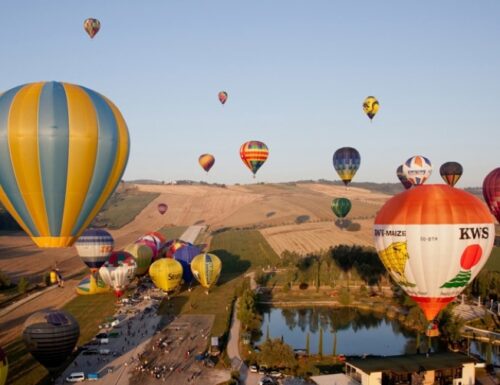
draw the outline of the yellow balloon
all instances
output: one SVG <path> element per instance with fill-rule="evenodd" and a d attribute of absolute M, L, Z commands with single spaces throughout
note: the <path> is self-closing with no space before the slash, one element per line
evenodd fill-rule
<path fill-rule="evenodd" d="M 369 117 L 371 121 L 373 118 L 377 113 L 379 109 L 379 104 L 378 100 L 374 97 L 373 96 L 369 96 L 364 100 L 363 105 L 363 110 L 368 117 Z"/>
<path fill-rule="evenodd" d="M 182 275 L 183 271 L 181 263 L 176 260 L 169 258 L 163 258 L 156 261 L 150 266 L 149 271 L 150 276 L 153 282 L 156 286 L 164 291 L 171 291 L 175 289 L 180 283 L 182 279 Z"/>
<path fill-rule="evenodd" d="M 217 256 L 213 254 L 204 253 L 200 254 L 193 259 L 191 263 L 191 270 L 194 276 L 200 284 L 204 287 L 208 289 L 217 283 L 221 272 L 222 266 L 222 262 Z"/>

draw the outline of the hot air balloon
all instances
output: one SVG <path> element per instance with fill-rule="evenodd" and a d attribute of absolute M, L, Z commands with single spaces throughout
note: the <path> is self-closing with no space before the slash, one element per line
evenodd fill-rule
<path fill-rule="evenodd" d="M 214 164 L 215 160 L 214 156 L 210 154 L 201 154 L 199 158 L 199 163 L 202 168 L 207 172 L 211 169 Z"/>
<path fill-rule="evenodd" d="M 177 249 L 173 255 L 173 258 L 181 263 L 183 270 L 183 279 L 185 283 L 192 283 L 193 277 L 190 266 L 192 261 L 195 257 L 201 253 L 201 250 L 197 247 L 191 244 L 188 244 L 178 249 Z"/>
<path fill-rule="evenodd" d="M 130 282 L 134 279 L 137 267 L 137 265 L 133 257 L 128 252 L 122 251 L 116 251 L 111 254 L 109 259 L 99 270 L 99 274 L 106 285 L 107 285 L 113 288 L 116 296 L 119 297 L 123 295 L 126 288 Z"/>
<path fill-rule="evenodd" d="M 359 152 L 355 149 L 351 147 L 342 147 L 335 151 L 333 158 L 333 165 L 339 176 L 346 186 L 349 184 L 359 168 L 361 159 Z"/>
<path fill-rule="evenodd" d="M 430 176 L 432 172 L 432 166 L 430 160 L 425 157 L 417 155 L 410 158 L 403 164 L 403 172 L 409 182 L 416 186 L 424 184 Z"/>
<path fill-rule="evenodd" d="M 92 18 L 87 18 L 84 22 L 83 26 L 88 35 L 92 38 L 97 34 L 100 29 L 100 22 L 98 19 Z"/>
<path fill-rule="evenodd" d="M 105 284 L 101 277 L 97 274 L 90 274 L 81 280 L 76 289 L 77 294 L 82 295 L 91 295 L 110 292 L 111 288 Z"/>
<path fill-rule="evenodd" d="M 490 209 L 490 210 L 500 224 L 500 167 L 490 172 L 485 178 L 483 182 L 483 194 L 484 198 Z"/>
<path fill-rule="evenodd" d="M 454 162 L 447 162 L 442 164 L 440 168 L 440 174 L 443 179 L 449 186 L 453 187 L 457 183 L 463 173 L 463 169 L 460 163 Z"/>
<path fill-rule="evenodd" d="M 250 170 L 253 174 L 254 178 L 256 173 L 264 163 L 268 157 L 269 153 L 268 147 L 262 142 L 258 141 L 248 141 L 240 146 L 240 156 L 243 162 Z"/>
<path fill-rule="evenodd" d="M 226 102 L 228 98 L 228 93 L 224 91 L 220 91 L 218 94 L 218 98 L 221 104 L 224 105 Z"/>
<path fill-rule="evenodd" d="M 408 189 L 412 187 L 412 183 L 406 178 L 406 176 L 403 171 L 403 165 L 400 165 L 397 169 L 397 176 L 400 181 L 403 185 L 405 189 Z"/>
<path fill-rule="evenodd" d="M 165 248 L 164 246 L 165 253 L 165 257 L 168 258 L 173 258 L 174 255 L 176 251 L 185 246 L 189 244 L 189 243 L 179 239 L 174 239 L 165 243 Z"/>
<path fill-rule="evenodd" d="M 195 257 L 191 262 L 191 270 L 193 275 L 196 279 L 202 286 L 208 290 L 217 283 L 221 272 L 222 264 L 221 260 L 217 256 L 213 254 L 206 253 L 202 253 Z"/>
<path fill-rule="evenodd" d="M 7 356 L 4 351 L 0 347 L 0 385 L 4 385 L 6 382 L 7 377 L 8 373 L 8 363 Z"/>
<path fill-rule="evenodd" d="M 33 356 L 33 357 L 50 371 L 54 371 L 66 361 L 72 352 L 78 340 L 80 333 L 79 325 L 75 318 L 68 312 L 61 310 L 44 310 L 31 315 L 24 323 L 23 339 L 27 349 Z"/>
<path fill-rule="evenodd" d="M 346 198 L 336 198 L 332 200 L 331 208 L 332 210 L 335 215 L 340 219 L 345 218 L 351 209 L 352 205 L 350 200 Z"/>
<path fill-rule="evenodd" d="M 363 103 L 363 110 L 366 115 L 372 120 L 375 115 L 376 115 L 379 109 L 379 103 L 377 99 L 376 98 L 372 96 L 367 96 L 369 97 L 366 97 Z"/>
<path fill-rule="evenodd" d="M 408 190 L 397 195 L 387 201 L 375 218 L 374 231 L 375 245 L 380 258 L 392 277 L 409 296 L 419 305 L 428 321 L 432 321 L 442 309 L 456 297 L 474 278 L 486 263 L 491 252 L 495 235 L 493 220 L 484 203 L 470 193 L 444 185 L 424 185 L 417 188 Z"/>
<path fill-rule="evenodd" d="M 167 204 L 163 203 L 159 203 L 157 207 L 160 214 L 163 215 L 167 212 L 168 208 Z"/>
<path fill-rule="evenodd" d="M 171 291 L 178 287 L 182 279 L 183 271 L 182 265 L 179 261 L 169 258 L 164 258 L 156 261 L 150 266 L 149 274 L 153 282 L 156 286 L 164 291 Z"/>
<path fill-rule="evenodd" d="M 161 233 L 157 232 L 149 232 L 139 238 L 135 243 L 143 243 L 149 246 L 153 249 L 153 255 L 152 259 L 155 260 L 158 258 L 163 256 L 163 250 L 165 247 L 165 243 L 166 239 Z"/>
<path fill-rule="evenodd" d="M 109 258 L 112 252 L 114 245 L 114 241 L 111 235 L 107 231 L 100 229 L 88 229 L 81 235 L 75 243 L 75 246 L 80 257 L 85 264 L 90 268 L 91 272 L 96 272 Z"/>
<path fill-rule="evenodd" d="M 136 276 L 142 276 L 147 272 L 152 261 L 153 256 L 154 252 L 153 248 L 146 244 L 142 243 L 132 243 L 125 247 L 124 251 L 129 253 L 135 260 L 137 265 Z"/>
<path fill-rule="evenodd" d="M 39 82 L 16 87 L 0 95 L 0 199 L 4 206 L 39 247 L 70 247 L 100 210 L 120 181 L 126 166 L 129 152 L 129 138 L 126 124 L 118 109 L 105 97 L 85 87 L 57 82 Z"/>

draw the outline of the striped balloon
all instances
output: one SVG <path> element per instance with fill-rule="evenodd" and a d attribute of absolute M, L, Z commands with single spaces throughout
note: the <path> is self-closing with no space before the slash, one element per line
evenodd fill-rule
<path fill-rule="evenodd" d="M 221 271 L 222 267 L 222 262 L 216 255 L 207 253 L 203 253 L 195 257 L 191 262 L 191 270 L 193 275 L 196 279 L 204 288 L 209 289 L 216 284 L 220 276 Z"/>
<path fill-rule="evenodd" d="M 81 235 L 75 243 L 75 246 L 79 255 L 82 260 L 92 271 L 96 271 L 107 261 L 113 250 L 114 241 L 111 235 L 107 231 L 100 229 L 88 229 Z"/>
<path fill-rule="evenodd" d="M 16 87 L 0 95 L 0 201 L 39 247 L 70 247 L 100 210 L 119 183 L 124 172 L 129 153 L 129 138 L 127 126 L 117 107 L 105 97 L 85 87 L 60 82 L 39 82 Z"/>
<path fill-rule="evenodd" d="M 210 154 L 202 154 L 199 158 L 199 163 L 203 169 L 207 172 L 211 169 L 214 164 L 215 160 L 214 156 Z"/>
<path fill-rule="evenodd" d="M 248 141 L 240 146 L 240 156 L 244 164 L 248 167 L 255 177 L 256 173 L 268 158 L 269 152 L 268 147 L 263 142 L 257 141 Z"/>

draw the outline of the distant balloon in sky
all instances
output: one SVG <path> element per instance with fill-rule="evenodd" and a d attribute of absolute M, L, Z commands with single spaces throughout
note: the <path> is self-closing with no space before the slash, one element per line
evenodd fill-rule
<path fill-rule="evenodd" d="M 359 152 L 355 148 L 349 147 L 342 147 L 335 151 L 333 158 L 333 165 L 339 176 L 346 186 L 352 179 L 356 173 L 359 168 L 361 159 Z"/>
<path fill-rule="evenodd" d="M 7 356 L 0 346 L 0 385 L 4 385 L 6 382 L 8 371 L 8 363 Z"/>
<path fill-rule="evenodd" d="M 257 141 L 248 141 L 240 146 L 240 156 L 244 164 L 248 167 L 255 177 L 255 175 L 262 165 L 264 164 L 268 157 L 269 153 L 268 147 L 263 142 Z"/>
<path fill-rule="evenodd" d="M 98 19 L 92 18 L 87 18 L 84 22 L 84 28 L 88 35 L 92 38 L 97 34 L 100 29 L 100 22 Z"/>
<path fill-rule="evenodd" d="M 371 121 L 373 118 L 377 113 L 379 109 L 379 103 L 377 99 L 373 96 L 369 96 L 364 100 L 363 105 L 363 110 L 368 117 L 369 117 Z"/>
<path fill-rule="evenodd" d="M 460 163 L 456 162 L 447 162 L 442 164 L 440 168 L 440 174 L 443 179 L 449 186 L 453 187 L 458 181 L 462 175 L 463 169 Z"/>
<path fill-rule="evenodd" d="M 352 206 L 350 200 L 346 198 L 336 198 L 332 200 L 331 208 L 332 210 L 335 215 L 340 219 L 345 218 L 350 211 Z"/>
<path fill-rule="evenodd" d="M 159 203 L 157 207 L 158 210 L 161 215 L 163 215 L 167 212 L 168 208 L 167 204 L 163 203 Z"/>
<path fill-rule="evenodd" d="M 412 183 L 406 178 L 406 176 L 403 171 L 403 165 L 400 165 L 397 169 L 396 171 L 397 175 L 398 178 L 403 185 L 405 189 L 408 189 L 412 187 Z"/>
<path fill-rule="evenodd" d="M 500 224 L 500 167 L 490 172 L 485 178 L 483 184 L 483 195 L 485 200 L 488 205 L 490 210 Z"/>
<path fill-rule="evenodd" d="M 214 164 L 215 160 L 214 156 L 210 154 L 202 154 L 199 158 L 199 163 L 202 168 L 207 172 L 211 169 Z"/>
<path fill-rule="evenodd" d="M 424 184 L 430 176 L 432 172 L 432 166 L 430 160 L 425 157 L 417 155 L 408 159 L 403 165 L 403 172 L 409 182 L 416 186 Z"/>
<path fill-rule="evenodd" d="M 87 229 L 78 239 L 75 244 L 78 254 L 84 263 L 89 267 L 92 272 L 96 272 L 109 258 L 113 250 L 114 244 L 113 236 L 105 230 L 101 229 Z"/>
<path fill-rule="evenodd" d="M 223 106 L 226 102 L 228 98 L 228 93 L 224 91 L 220 91 L 218 94 L 218 98 L 222 105 L 223 103 Z"/>
<path fill-rule="evenodd" d="M 82 86 L 56 82 L 38 82 L 17 87 L 0 94 L 0 200 L 13 217 L 39 247 L 67 247 L 72 245 L 94 218 L 119 184 L 127 163 L 129 152 L 129 135 L 125 121 L 116 106 L 104 96 Z"/>

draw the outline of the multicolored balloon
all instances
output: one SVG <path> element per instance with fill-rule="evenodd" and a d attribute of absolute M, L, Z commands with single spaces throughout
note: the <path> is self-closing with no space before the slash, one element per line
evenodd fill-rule
<path fill-rule="evenodd" d="M 263 142 L 257 141 L 248 141 L 241 145 L 240 150 L 240 156 L 243 162 L 250 170 L 252 172 L 254 177 L 257 172 L 267 159 L 269 155 L 269 151 L 267 146 Z"/>
<path fill-rule="evenodd" d="M 485 200 L 488 205 L 491 212 L 495 217 L 500 224 L 500 167 L 490 172 L 485 178 L 483 182 L 483 195 Z"/>
<path fill-rule="evenodd" d="M 183 269 L 181 264 L 179 261 L 169 258 L 163 258 L 156 261 L 151 265 L 149 270 L 149 274 L 153 282 L 156 286 L 164 291 L 168 292 L 173 290 L 177 288 L 181 282 L 183 273 Z"/>
<path fill-rule="evenodd" d="M 61 310 L 43 310 L 32 315 L 25 321 L 24 325 L 23 338 L 27 351 L 31 353 L 36 360 L 51 372 L 55 371 L 59 367 L 66 361 L 71 354 L 78 340 L 80 333 L 79 325 L 75 318 L 68 312 Z"/>
<path fill-rule="evenodd" d="M 202 253 L 197 256 L 192 260 L 191 265 L 191 270 L 193 275 L 196 279 L 204 288 L 209 289 L 216 284 L 219 278 L 221 272 L 222 266 L 222 262 L 216 255 L 207 253 Z"/>
<path fill-rule="evenodd" d="M 121 180 L 129 156 L 129 137 L 126 123 L 116 106 L 103 96 L 85 87 L 60 82 L 39 82 L 16 87 L 0 95 L 0 200 L 13 217 L 39 247 L 66 247 L 72 245 L 101 209 Z"/>
<path fill-rule="evenodd" d="M 398 178 L 403 185 L 405 189 L 408 189 L 412 187 L 412 183 L 406 178 L 406 176 L 403 171 L 403 165 L 400 165 L 397 169 L 396 171 L 397 175 Z"/>
<path fill-rule="evenodd" d="M 360 166 L 360 162 L 361 160 L 359 152 L 355 148 L 349 147 L 343 147 L 336 150 L 333 156 L 333 165 L 339 176 L 346 186 L 350 183 Z"/>
<path fill-rule="evenodd" d="M 147 273 L 153 259 L 154 251 L 152 247 L 144 243 L 140 243 L 136 242 L 128 245 L 124 249 L 124 251 L 129 253 L 135 260 L 137 265 L 136 274 L 137 276 L 141 276 Z"/>
<path fill-rule="evenodd" d="M 373 96 L 370 96 L 366 97 L 363 103 L 363 110 L 366 115 L 372 120 L 373 118 L 377 113 L 379 109 L 379 103 L 377 99 Z"/>
<path fill-rule="evenodd" d="M 228 98 L 228 93 L 224 91 L 220 91 L 218 94 L 218 98 L 221 104 L 224 105 L 226 102 Z"/>
<path fill-rule="evenodd" d="M 123 295 L 125 290 L 128 285 L 134 278 L 136 273 L 137 265 L 134 258 L 128 252 L 122 251 L 116 251 L 111 254 L 109 259 L 99 270 L 99 274 L 105 284 L 113 288 L 116 296 L 119 297 Z"/>
<path fill-rule="evenodd" d="M 189 243 L 179 239 L 174 239 L 165 243 L 164 252 L 165 250 L 165 257 L 168 258 L 173 258 L 174 254 L 181 248 L 184 247 L 189 244 Z"/>
<path fill-rule="evenodd" d="M 341 219 L 346 217 L 347 215 L 350 211 L 352 206 L 350 200 L 346 198 L 336 198 L 332 200 L 331 209 L 336 216 Z"/>
<path fill-rule="evenodd" d="M 193 279 L 193 275 L 191 271 L 191 267 L 190 266 L 192 261 L 195 257 L 201 253 L 201 250 L 197 247 L 191 244 L 188 244 L 178 249 L 177 249 L 173 255 L 173 258 L 181 263 L 183 270 L 183 279 L 185 283 L 191 283 Z"/>
<path fill-rule="evenodd" d="M 163 215 L 167 212 L 168 208 L 167 204 L 163 203 L 159 203 L 157 207 L 158 210 L 161 215 Z"/>
<path fill-rule="evenodd" d="M 8 373 L 8 367 L 9 367 L 8 363 L 7 356 L 0 346 L 0 385 L 4 385 L 6 382 L 7 377 Z"/>
<path fill-rule="evenodd" d="M 463 169 L 460 163 L 456 162 L 447 162 L 442 164 L 440 168 L 440 174 L 443 179 L 449 186 L 453 187 L 459 180 L 463 173 Z"/>
<path fill-rule="evenodd" d="M 83 25 L 85 30 L 90 37 L 90 38 L 94 38 L 95 35 L 99 32 L 100 28 L 100 22 L 98 19 L 92 18 L 88 18 L 84 21 Z"/>
<path fill-rule="evenodd" d="M 77 294 L 82 295 L 92 295 L 110 292 L 111 288 L 105 284 L 101 277 L 97 274 L 90 274 L 81 280 L 76 289 Z"/>
<path fill-rule="evenodd" d="M 113 237 L 107 231 L 100 229 L 88 229 L 79 237 L 75 244 L 78 254 L 84 263 L 90 268 L 91 272 L 95 272 L 106 262 L 113 251 L 114 243 Z"/>
<path fill-rule="evenodd" d="M 409 182 L 416 186 L 424 184 L 430 176 L 432 172 L 432 166 L 430 160 L 425 157 L 417 155 L 410 158 L 403 164 L 403 172 Z"/>
<path fill-rule="evenodd" d="M 199 163 L 202 168 L 207 172 L 211 169 L 215 162 L 215 159 L 213 155 L 209 154 L 201 154 L 199 158 Z"/>
<path fill-rule="evenodd" d="M 149 246 L 153 249 L 153 255 L 152 259 L 155 260 L 160 257 L 162 257 L 163 251 L 165 244 L 166 239 L 161 233 L 157 232 L 149 232 L 139 238 L 135 243 L 143 243 Z"/>
<path fill-rule="evenodd" d="M 442 308 L 452 301 L 474 278 L 486 263 L 492 249 L 495 233 L 493 219 L 484 203 L 470 193 L 444 185 L 424 185 L 417 188 L 408 190 L 393 197 L 383 206 L 375 218 L 374 231 L 375 245 L 381 260 L 393 278 L 401 287 L 420 307 L 429 321 L 433 320 Z"/>

